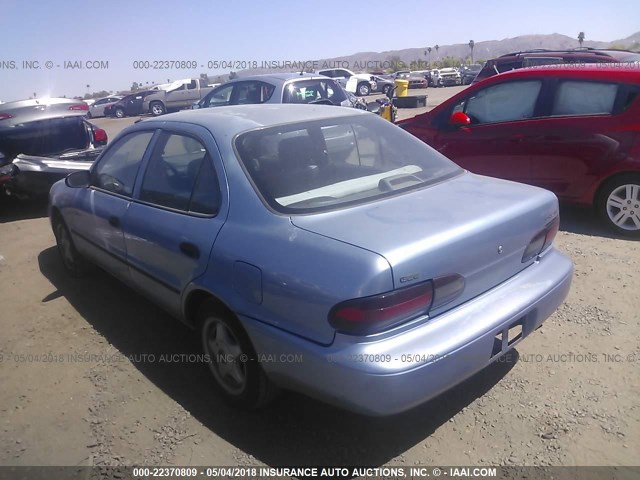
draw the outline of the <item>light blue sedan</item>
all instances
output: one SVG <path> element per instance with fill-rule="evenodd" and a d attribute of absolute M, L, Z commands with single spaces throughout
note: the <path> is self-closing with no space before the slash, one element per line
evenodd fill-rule
<path fill-rule="evenodd" d="M 320 105 L 248 105 L 182 112 L 140 122 L 124 130 L 106 149 L 88 172 L 78 172 L 55 184 L 50 191 L 50 218 L 65 268 L 74 276 L 85 273 L 89 264 L 97 264 L 197 330 L 215 383 L 222 396 L 236 405 L 253 408 L 265 403 L 279 387 L 295 390 L 348 409 L 371 415 L 389 415 L 407 410 L 449 389 L 499 358 L 539 327 L 563 301 L 569 291 L 573 268 L 571 261 L 552 246 L 558 226 L 558 204 L 555 195 L 542 189 L 468 173 L 400 128 L 368 112 Z"/>

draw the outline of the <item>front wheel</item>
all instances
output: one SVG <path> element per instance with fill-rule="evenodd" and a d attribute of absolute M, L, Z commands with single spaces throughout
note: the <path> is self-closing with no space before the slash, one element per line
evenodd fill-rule
<path fill-rule="evenodd" d="M 389 92 L 391 91 L 393 87 L 390 85 L 385 85 L 382 90 L 382 92 L 385 96 L 389 96 Z"/>
<path fill-rule="evenodd" d="M 601 190 L 597 204 L 597 208 L 601 217 L 610 229 L 621 235 L 627 236 L 635 238 L 640 238 L 640 175 L 628 174 L 612 179 L 605 183 Z"/>
<path fill-rule="evenodd" d="M 123 118 L 125 117 L 125 113 L 123 109 L 119 108 L 118 107 L 115 111 L 115 117 L 118 118 Z"/>
<path fill-rule="evenodd" d="M 360 83 L 357 87 L 357 92 L 359 96 L 365 96 L 369 95 L 370 91 L 370 85 L 364 82 Z"/>
<path fill-rule="evenodd" d="M 247 409 L 253 409 L 263 406 L 271 399 L 275 390 L 267 378 L 259 362 L 248 336 L 237 319 L 229 314 L 220 313 L 213 302 L 207 301 L 200 309 L 198 315 L 199 328 L 203 350 L 206 355 L 210 371 L 213 377 L 215 385 L 225 400 L 232 405 Z"/>
<path fill-rule="evenodd" d="M 70 276 L 77 277 L 81 277 L 85 276 L 89 269 L 89 265 L 76 249 L 68 229 L 61 218 L 57 218 L 54 222 L 54 231 L 57 247 L 65 269 Z"/>
<path fill-rule="evenodd" d="M 165 106 L 160 102 L 153 102 L 150 107 L 151 113 L 155 116 L 157 116 L 165 114 L 166 112 Z"/>

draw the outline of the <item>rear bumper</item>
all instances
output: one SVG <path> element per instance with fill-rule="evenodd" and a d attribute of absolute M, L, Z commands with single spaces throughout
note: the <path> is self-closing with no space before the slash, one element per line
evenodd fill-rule
<path fill-rule="evenodd" d="M 276 383 L 359 413 L 378 416 L 390 415 L 410 409 L 453 387 L 482 369 L 511 349 L 546 320 L 564 300 L 569 292 L 573 270 L 572 261 L 553 248 L 539 261 L 497 287 L 451 310 L 412 328 L 406 326 L 395 334 L 385 334 L 384 338 L 369 337 L 365 339 L 337 335 L 332 346 L 321 346 L 248 318 L 241 317 L 268 376 Z M 508 330 L 515 325 L 520 325 L 521 337 L 509 343 Z M 502 340 L 495 339 L 502 333 Z"/>

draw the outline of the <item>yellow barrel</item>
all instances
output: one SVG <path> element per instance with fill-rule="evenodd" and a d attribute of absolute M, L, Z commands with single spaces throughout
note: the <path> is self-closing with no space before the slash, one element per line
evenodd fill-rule
<path fill-rule="evenodd" d="M 401 79 L 397 79 L 395 80 L 396 92 L 396 96 L 399 97 L 404 97 L 408 96 L 409 82 L 408 80 Z"/>

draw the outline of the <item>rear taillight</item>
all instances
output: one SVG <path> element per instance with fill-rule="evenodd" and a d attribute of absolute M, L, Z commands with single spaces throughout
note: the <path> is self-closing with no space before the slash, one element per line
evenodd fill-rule
<path fill-rule="evenodd" d="M 85 103 L 81 103 L 79 104 L 74 104 L 69 107 L 68 110 L 75 111 L 87 111 L 89 110 L 89 106 Z"/>
<path fill-rule="evenodd" d="M 97 142 L 106 143 L 108 139 L 106 131 L 100 128 L 95 128 L 94 131 L 94 138 L 95 142 Z"/>
<path fill-rule="evenodd" d="M 379 332 L 429 313 L 430 310 L 437 308 L 451 301 L 464 290 L 464 278 L 456 274 L 440 277 L 408 287 L 378 295 L 353 299 L 342 302 L 334 306 L 329 313 L 329 323 L 337 330 L 343 333 L 355 335 L 364 335 Z"/>
<path fill-rule="evenodd" d="M 556 236 L 559 229 L 559 216 L 556 216 L 553 220 L 546 225 L 545 228 L 535 235 L 525 250 L 522 259 L 522 263 L 526 263 L 536 257 L 549 246 L 551 245 Z"/>
<path fill-rule="evenodd" d="M 3 120 L 13 118 L 13 116 L 9 114 L 4 113 L 0 113 L 0 121 Z"/>

